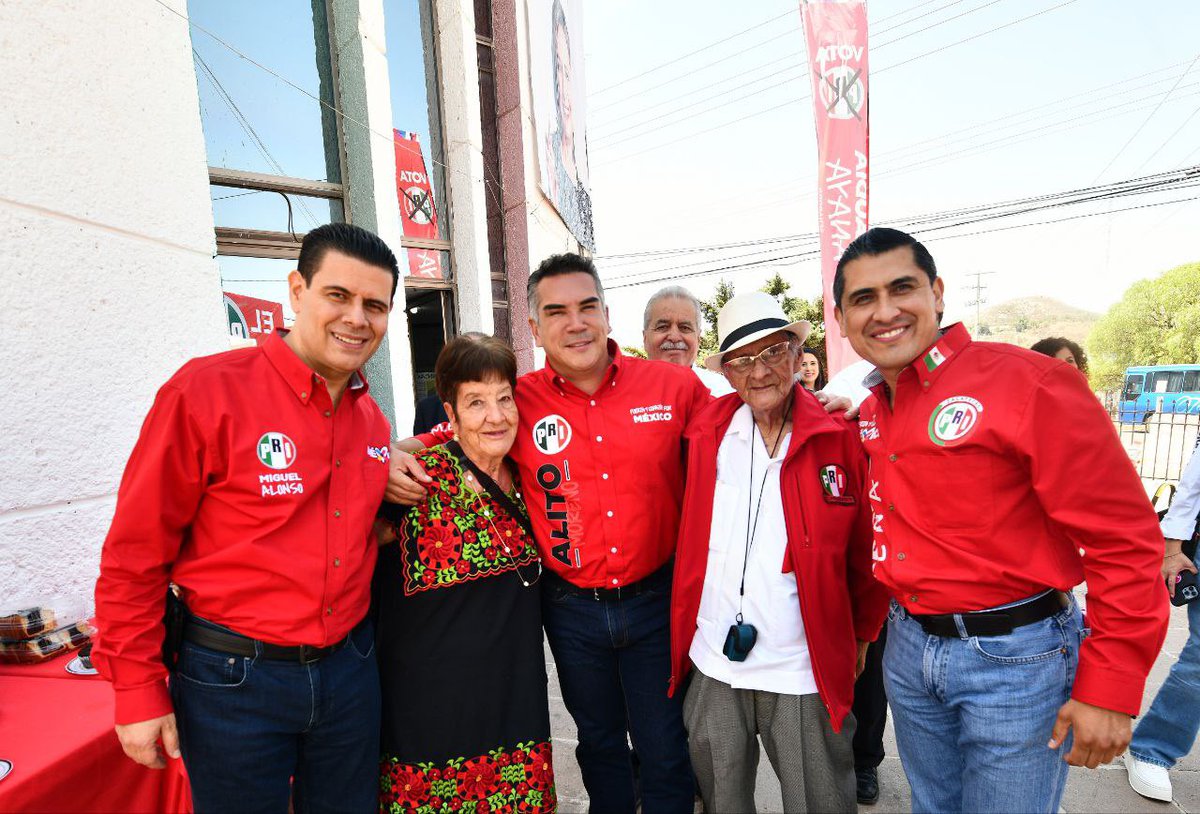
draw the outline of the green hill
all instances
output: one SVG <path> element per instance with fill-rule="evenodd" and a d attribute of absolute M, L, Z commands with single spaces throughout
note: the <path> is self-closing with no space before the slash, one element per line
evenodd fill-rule
<path fill-rule="evenodd" d="M 1064 337 L 1083 345 L 1092 327 L 1101 318 L 1100 314 L 1073 307 L 1047 297 L 1026 297 L 999 304 L 982 310 L 980 316 L 980 328 L 975 333 L 976 338 L 983 340 L 1005 342 L 1028 347 L 1044 337 Z M 973 327 L 973 313 L 966 320 L 967 327 Z"/>

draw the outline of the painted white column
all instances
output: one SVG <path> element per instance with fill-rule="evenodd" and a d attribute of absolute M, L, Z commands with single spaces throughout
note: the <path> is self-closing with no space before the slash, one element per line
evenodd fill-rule
<path fill-rule="evenodd" d="M 393 419 L 393 435 L 407 438 L 414 416 L 412 365 L 403 278 L 409 267 L 401 246 L 402 228 L 396 194 L 396 174 L 389 75 L 386 54 L 383 0 L 332 0 L 334 40 L 337 44 L 337 72 L 341 108 L 346 115 L 341 124 L 346 148 L 347 200 L 351 221 L 378 234 L 397 254 L 401 275 L 390 319 L 387 339 L 365 368 L 375 398 L 388 417 Z"/>
<path fill-rule="evenodd" d="M 494 329 L 488 247 L 481 117 L 473 4 L 459 0 L 435 0 L 435 28 L 440 70 L 447 184 L 457 293 L 459 331 L 473 330 L 492 335 Z"/>

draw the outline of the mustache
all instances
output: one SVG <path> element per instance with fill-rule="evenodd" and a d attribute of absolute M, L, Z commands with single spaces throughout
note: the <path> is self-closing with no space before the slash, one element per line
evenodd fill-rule
<path fill-rule="evenodd" d="M 688 351 L 688 346 L 684 341 L 676 342 L 668 340 L 664 340 L 659 346 L 659 349 L 663 351 Z"/>

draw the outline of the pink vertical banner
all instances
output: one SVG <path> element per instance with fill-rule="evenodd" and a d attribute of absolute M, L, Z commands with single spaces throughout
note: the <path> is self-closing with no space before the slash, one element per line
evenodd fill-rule
<path fill-rule="evenodd" d="M 801 9 L 806 35 L 818 147 L 818 203 L 828 373 L 830 377 L 859 358 L 841 332 L 835 317 L 832 286 L 838 260 L 849 243 L 868 228 L 869 159 L 867 14 L 865 0 L 802 0 Z"/>

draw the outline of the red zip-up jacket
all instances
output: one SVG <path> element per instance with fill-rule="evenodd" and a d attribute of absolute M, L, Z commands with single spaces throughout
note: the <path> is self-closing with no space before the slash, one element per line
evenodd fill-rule
<path fill-rule="evenodd" d="M 816 399 L 797 383 L 794 392 L 792 435 L 780 472 L 785 524 L 788 532 L 787 556 L 780 569 L 795 574 L 808 649 L 818 690 L 835 731 L 839 731 L 852 703 L 856 661 L 856 640 L 874 641 L 881 627 L 889 604 L 885 590 L 871 575 L 871 515 L 867 497 L 867 460 L 852 424 L 827 414 Z M 673 694 L 691 668 L 689 653 L 694 636 L 705 577 L 720 443 L 742 401 L 736 393 L 719 398 L 694 419 L 685 435 L 688 445 L 688 473 L 675 565 L 671 612 L 672 675 L 668 693 Z M 823 486 L 823 472 L 835 465 L 845 474 L 844 494 L 832 494 Z"/>

